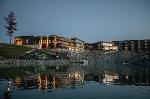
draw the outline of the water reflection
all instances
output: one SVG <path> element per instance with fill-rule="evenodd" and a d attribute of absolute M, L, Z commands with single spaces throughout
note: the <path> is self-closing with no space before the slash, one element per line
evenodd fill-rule
<path fill-rule="evenodd" d="M 112 74 L 105 73 L 104 75 L 103 82 L 104 83 L 109 84 L 116 83 L 119 78 L 119 75 L 117 74 L 112 73 Z"/>
<path fill-rule="evenodd" d="M 150 71 L 149 73 L 150 67 L 146 66 L 142 66 L 126 65 L 95 65 L 93 66 L 89 66 L 88 69 L 88 73 L 85 78 L 87 79 L 85 80 L 92 80 L 97 81 L 101 83 L 108 83 L 117 84 L 138 85 L 150 85 Z"/>
<path fill-rule="evenodd" d="M 43 71 L 39 73 L 32 73 L 30 70 L 30 73 L 26 75 L 21 77 L 22 76 L 16 75 L 12 82 L 12 79 L 8 81 L 9 85 L 11 85 L 11 87 L 16 87 L 21 90 L 30 89 L 35 89 L 39 88 L 37 89 L 44 91 L 42 92 L 47 92 L 49 88 L 50 89 L 52 90 L 50 91 L 55 91 L 56 88 L 76 88 L 76 86 L 82 85 L 84 82 L 84 67 L 82 66 L 77 66 L 79 67 L 73 66 L 61 66 L 57 67 L 49 69 L 50 72 L 45 73 L 47 72 L 45 71 L 44 73 Z M 10 87 L 9 90 L 7 91 L 10 91 Z M 12 91 L 12 88 L 11 89 Z"/>
<path fill-rule="evenodd" d="M 13 68 L 15 69 L 8 68 L 8 71 L 14 72 L 13 75 L 11 75 L 3 76 L 4 74 L 2 73 L 6 73 L 8 72 L 0 72 L 1 74 L 0 78 L 6 79 L 8 79 L 8 83 L 7 90 L 5 90 L 4 94 L 8 99 L 10 98 L 10 94 L 14 89 L 23 90 L 31 90 L 35 89 L 39 90 L 43 93 L 51 92 L 55 92 L 57 89 L 58 88 L 67 88 L 71 89 L 80 88 L 86 84 L 85 81 L 95 81 L 101 83 L 99 84 L 114 85 L 150 85 L 150 77 L 149 68 L 147 68 L 140 66 L 130 66 L 126 65 L 120 66 L 111 66 L 102 66 L 98 65 L 90 66 L 85 66 L 78 64 L 73 64 L 75 65 L 61 66 L 50 66 L 52 67 L 43 66 L 38 68 L 36 67 L 32 67 L 32 69 L 22 68 Z M 24 71 L 24 74 L 19 75 L 18 71 Z M 3 68 L 1 68 L 1 71 L 2 71 Z M 6 77 L 6 78 L 4 78 L 2 77 Z"/>

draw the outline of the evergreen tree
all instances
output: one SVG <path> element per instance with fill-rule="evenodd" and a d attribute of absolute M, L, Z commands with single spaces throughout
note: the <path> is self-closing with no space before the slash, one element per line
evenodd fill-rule
<path fill-rule="evenodd" d="M 15 16 L 13 12 L 9 12 L 11 13 L 7 16 L 9 17 L 5 17 L 5 20 L 7 24 L 8 25 L 4 27 L 7 29 L 6 35 L 7 34 L 9 37 L 10 35 L 10 45 L 11 43 L 12 34 L 17 30 L 16 25 L 17 27 L 17 23 L 15 21 Z"/>

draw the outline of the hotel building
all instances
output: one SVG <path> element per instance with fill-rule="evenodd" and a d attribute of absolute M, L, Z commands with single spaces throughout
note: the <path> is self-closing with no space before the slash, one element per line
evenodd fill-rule
<path fill-rule="evenodd" d="M 109 42 L 101 41 L 94 43 L 85 43 L 84 41 L 77 38 L 67 38 L 60 36 L 55 35 L 45 36 L 35 36 L 31 35 L 33 36 L 21 36 L 15 37 L 15 41 L 14 41 L 16 45 L 21 45 L 30 47 L 40 49 L 50 49 L 56 51 L 68 51 L 79 52 L 83 52 L 85 48 L 85 50 L 98 50 L 102 52 L 103 53 L 119 51 L 123 51 L 123 50 L 127 51 L 138 52 L 150 52 L 150 41 L 149 39 L 143 40 L 133 40 L 115 41 Z"/>
<path fill-rule="evenodd" d="M 99 41 L 101 42 L 93 43 L 86 43 L 85 45 L 85 49 L 88 50 L 100 50 L 100 51 L 105 53 L 106 52 L 113 52 L 118 51 L 118 46 L 114 45 L 114 43 L 112 42 Z"/>
<path fill-rule="evenodd" d="M 113 41 L 114 45 L 117 46 L 118 46 L 118 50 L 121 51 L 123 50 L 135 52 L 143 52 L 148 51 L 149 53 L 150 49 L 150 40 L 146 39 L 148 40 L 131 40 L 117 41 Z"/>
<path fill-rule="evenodd" d="M 67 51 L 82 52 L 84 51 L 84 41 L 81 40 L 75 37 L 76 38 L 67 38 L 60 36 L 55 35 L 45 36 L 35 36 L 31 35 L 33 36 L 21 36 L 15 37 L 15 39 L 14 43 L 17 45 L 21 45 L 30 47 L 40 49 L 49 49 L 57 51 Z"/>

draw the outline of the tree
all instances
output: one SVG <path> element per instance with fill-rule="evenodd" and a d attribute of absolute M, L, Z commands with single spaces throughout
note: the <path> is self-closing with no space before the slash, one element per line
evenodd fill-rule
<path fill-rule="evenodd" d="M 7 16 L 9 17 L 5 17 L 5 20 L 7 24 L 8 25 L 4 27 L 7 29 L 6 35 L 7 34 L 9 37 L 10 35 L 10 45 L 11 43 L 12 34 L 17 30 L 16 25 L 17 27 L 17 23 L 15 21 L 15 16 L 13 12 L 9 12 L 11 13 Z"/>

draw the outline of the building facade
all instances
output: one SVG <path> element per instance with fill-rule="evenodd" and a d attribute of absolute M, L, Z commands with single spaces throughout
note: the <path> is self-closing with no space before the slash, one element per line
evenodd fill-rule
<path fill-rule="evenodd" d="M 98 42 L 98 49 L 102 51 L 103 52 L 113 52 L 118 51 L 118 46 L 114 45 L 114 43 L 113 42 L 109 42 L 102 41 Z"/>
<path fill-rule="evenodd" d="M 127 51 L 138 52 L 150 52 L 150 41 L 149 39 L 143 40 L 132 40 L 116 41 L 108 42 L 104 41 L 100 41 L 95 43 L 85 43 L 84 41 L 77 38 L 67 38 L 60 36 L 55 35 L 45 36 L 36 36 L 30 35 L 32 36 L 21 36 L 15 37 L 15 41 L 14 41 L 16 45 L 22 45 L 34 48 L 41 49 L 49 49 L 57 51 L 66 51 L 83 52 L 85 50 L 99 50 L 103 53 L 119 51 L 123 51 L 123 50 Z"/>
<path fill-rule="evenodd" d="M 121 51 L 123 50 L 135 52 L 149 52 L 150 50 L 150 40 L 146 39 L 147 40 L 131 40 L 117 41 L 113 41 L 114 45 L 117 46 L 118 46 L 118 50 Z"/>
<path fill-rule="evenodd" d="M 150 52 L 150 40 L 148 39 L 144 40 L 132 40 L 116 41 L 108 42 L 102 41 L 95 43 L 85 43 L 85 49 L 88 50 L 100 50 L 100 51 L 105 53 L 106 52 L 113 52 L 118 51 L 122 51 L 126 50 L 124 51 L 140 52 Z"/>
<path fill-rule="evenodd" d="M 99 41 L 101 42 L 93 43 L 86 43 L 85 45 L 85 49 L 88 50 L 99 50 L 104 53 L 111 52 L 119 51 L 118 50 L 118 46 L 117 46 L 113 44 L 115 43 L 111 42 Z"/>
<path fill-rule="evenodd" d="M 35 36 L 31 35 L 33 36 L 21 36 L 15 37 L 15 41 L 14 41 L 16 45 L 22 45 L 34 48 L 41 49 L 51 49 L 57 51 L 71 51 L 80 52 L 84 51 L 84 41 L 81 40 L 77 38 L 67 38 L 55 35 L 45 36 Z"/>

